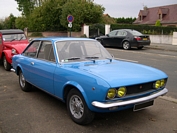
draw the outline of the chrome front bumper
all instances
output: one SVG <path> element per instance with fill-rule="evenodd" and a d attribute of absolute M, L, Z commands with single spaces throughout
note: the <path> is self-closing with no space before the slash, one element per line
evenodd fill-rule
<path fill-rule="evenodd" d="M 154 93 L 151 95 L 144 97 L 131 100 L 123 101 L 116 101 L 104 103 L 95 101 L 92 102 L 92 105 L 99 108 L 109 108 L 123 106 L 128 105 L 135 104 L 143 102 L 152 100 L 157 98 L 157 97 L 165 95 L 168 91 L 165 87 L 164 89 L 156 93 Z"/>

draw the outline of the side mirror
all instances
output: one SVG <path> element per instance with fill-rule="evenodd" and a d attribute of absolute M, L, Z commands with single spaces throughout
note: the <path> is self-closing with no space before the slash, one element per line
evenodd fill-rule
<path fill-rule="evenodd" d="M 107 37 L 109 37 L 109 34 L 106 34 Z"/>

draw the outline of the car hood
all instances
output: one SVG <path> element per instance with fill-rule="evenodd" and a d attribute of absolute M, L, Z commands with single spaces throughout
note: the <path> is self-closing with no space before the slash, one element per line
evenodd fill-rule
<path fill-rule="evenodd" d="M 27 47 L 28 43 L 28 41 L 17 41 L 19 42 L 15 42 L 11 43 L 13 42 L 8 42 L 4 43 L 4 46 L 9 48 L 12 49 L 12 48 L 16 49 L 18 53 L 22 53 L 25 48 Z"/>
<path fill-rule="evenodd" d="M 167 78 L 167 75 L 163 72 L 157 69 L 147 66 L 135 63 L 130 62 L 118 61 L 114 61 L 116 62 L 108 63 L 99 64 L 91 65 L 87 65 L 78 67 L 78 69 L 80 69 L 87 72 L 92 74 L 103 79 L 112 87 L 123 86 L 136 84 L 149 82 L 164 78 Z"/>

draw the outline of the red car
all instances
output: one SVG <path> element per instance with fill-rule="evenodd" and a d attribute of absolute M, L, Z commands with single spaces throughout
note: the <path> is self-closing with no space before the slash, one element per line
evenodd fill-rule
<path fill-rule="evenodd" d="M 11 29 L 9 30 L 0 30 L 0 60 L 2 64 L 3 62 L 4 69 L 8 71 L 11 69 L 12 60 L 12 56 L 18 54 L 23 53 L 21 52 L 25 49 L 29 42 L 28 42 L 27 38 L 22 30 L 16 29 Z"/>

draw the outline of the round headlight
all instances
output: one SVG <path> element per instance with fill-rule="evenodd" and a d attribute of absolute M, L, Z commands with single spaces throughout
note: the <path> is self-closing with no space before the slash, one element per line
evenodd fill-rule
<path fill-rule="evenodd" d="M 157 80 L 154 85 L 154 88 L 157 89 L 161 87 L 161 81 L 159 80 Z"/>
<path fill-rule="evenodd" d="M 114 98 L 116 94 L 116 90 L 114 89 L 109 89 L 107 95 L 108 100 L 109 99 L 113 99 Z"/>
<path fill-rule="evenodd" d="M 12 49 L 11 52 L 12 54 L 16 54 L 16 50 L 14 49 Z"/>
<path fill-rule="evenodd" d="M 163 78 L 161 81 L 161 87 L 164 87 L 165 85 L 165 80 Z"/>
<path fill-rule="evenodd" d="M 118 97 L 122 97 L 126 95 L 126 87 L 120 87 L 117 91 L 117 95 Z"/>

